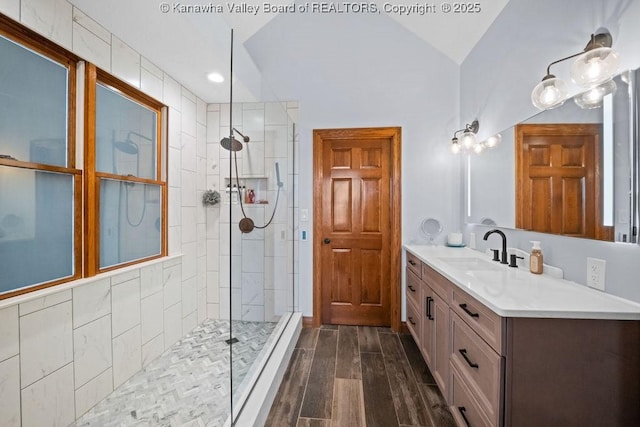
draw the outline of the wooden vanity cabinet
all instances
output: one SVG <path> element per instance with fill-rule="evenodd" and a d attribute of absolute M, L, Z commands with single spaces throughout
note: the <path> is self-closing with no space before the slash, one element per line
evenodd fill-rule
<path fill-rule="evenodd" d="M 415 295 L 407 295 L 407 316 L 419 318 L 421 323 L 408 326 L 424 358 L 450 407 L 451 412 L 459 427 L 498 426 L 536 427 L 541 426 L 640 426 L 640 321 L 584 319 L 501 317 L 427 265 L 406 256 L 417 264 L 407 268 L 407 284 L 421 284 L 420 301 L 415 300 Z"/>
<path fill-rule="evenodd" d="M 414 264 L 407 263 L 407 324 L 441 392 L 450 405 L 453 416 L 461 426 L 500 426 L 504 364 L 502 354 L 503 320 L 427 265 L 414 258 L 407 256 Z M 415 292 L 416 284 L 420 284 L 420 293 Z M 421 323 L 415 324 L 418 318 Z"/>

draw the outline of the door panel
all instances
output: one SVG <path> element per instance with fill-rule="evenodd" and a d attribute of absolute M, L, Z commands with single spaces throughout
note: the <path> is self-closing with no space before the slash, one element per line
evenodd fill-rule
<path fill-rule="evenodd" d="M 378 250 L 371 250 L 363 249 L 361 252 L 362 265 L 361 272 L 361 285 L 360 304 L 377 305 L 383 304 L 382 295 L 385 291 L 383 288 L 383 276 L 382 251 Z M 354 295 L 354 300 L 357 300 L 358 295 Z"/>
<path fill-rule="evenodd" d="M 326 131 L 314 131 L 315 144 L 322 144 L 314 148 L 314 156 L 320 156 L 314 167 L 315 188 L 321 190 L 315 200 L 318 211 L 313 215 L 320 224 L 315 230 L 315 238 L 319 245 L 315 254 L 320 258 L 316 264 L 319 268 L 322 323 L 391 326 L 391 283 L 397 283 L 396 279 L 392 280 L 390 272 L 396 268 L 389 262 L 396 257 L 392 252 L 392 239 L 396 232 L 392 226 L 392 220 L 395 216 L 392 194 L 394 173 L 392 168 L 398 135 L 386 131 L 384 136 L 373 136 L 375 130 L 367 129 L 363 135 L 357 135 L 357 129 L 338 132 L 330 137 L 319 139 L 317 133 Z"/>
<path fill-rule="evenodd" d="M 573 236 L 607 240 L 612 240 L 612 228 L 602 225 L 601 203 L 600 160 L 601 128 L 600 124 L 527 124 L 516 126 L 516 151 L 517 155 L 516 170 L 518 181 L 516 189 L 516 227 L 528 230 Z"/>
<path fill-rule="evenodd" d="M 334 302 L 339 304 L 341 303 L 348 304 L 351 300 L 351 278 L 349 274 L 353 267 L 352 258 L 352 251 L 348 249 L 333 249 L 331 252 L 331 263 L 332 267 L 331 282 L 331 288 L 330 299 Z"/>
<path fill-rule="evenodd" d="M 331 232 L 348 232 L 352 231 L 352 181 L 349 179 L 336 179 L 331 182 L 332 190 L 331 198 L 333 202 L 331 206 L 332 207 L 331 220 Z"/>

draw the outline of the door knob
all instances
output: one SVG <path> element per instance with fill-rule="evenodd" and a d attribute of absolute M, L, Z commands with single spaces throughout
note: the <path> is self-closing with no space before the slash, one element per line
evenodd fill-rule
<path fill-rule="evenodd" d="M 325 243 L 323 244 L 329 244 L 331 241 L 332 240 L 328 238 L 324 238 L 323 242 Z"/>

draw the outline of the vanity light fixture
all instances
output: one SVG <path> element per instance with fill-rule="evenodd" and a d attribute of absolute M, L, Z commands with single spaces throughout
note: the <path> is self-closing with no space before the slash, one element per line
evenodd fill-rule
<path fill-rule="evenodd" d="M 453 137 L 451 141 L 451 151 L 456 154 L 462 151 L 469 151 L 473 149 L 478 145 L 476 139 L 476 134 L 479 128 L 479 124 L 477 120 L 475 120 L 470 124 L 466 124 L 465 128 L 455 131 Z M 463 132 L 462 136 L 458 140 L 457 133 Z"/>
<path fill-rule="evenodd" d="M 453 154 L 464 153 L 471 153 L 480 154 L 486 149 L 490 149 L 496 147 L 501 141 L 502 137 L 499 133 L 492 136 L 483 141 L 478 141 L 476 135 L 480 126 L 477 120 L 475 120 L 470 124 L 466 124 L 464 128 L 456 131 L 453 136 L 450 148 Z M 456 135 L 461 132 L 463 133 L 459 139 Z"/>
<path fill-rule="evenodd" d="M 606 82 L 596 86 L 574 97 L 574 101 L 581 109 L 592 109 L 601 107 L 604 97 L 610 94 L 614 94 L 617 88 L 616 84 L 612 79 Z"/>
<path fill-rule="evenodd" d="M 550 73 L 551 66 L 569 59 L 577 57 L 571 68 L 570 73 L 572 81 L 579 85 L 591 89 L 603 83 L 608 83 L 618 69 L 619 63 L 619 56 L 612 48 L 612 35 L 604 29 L 602 33 L 592 34 L 590 39 L 583 51 L 552 62 L 548 65 L 546 75 L 534 89 L 531 95 L 532 104 L 542 110 L 554 108 L 563 104 L 567 97 L 566 85 L 563 80 Z M 597 91 L 588 96 L 594 96 L 603 91 Z M 602 89 L 611 87 L 607 86 Z"/>
<path fill-rule="evenodd" d="M 492 136 L 491 136 L 484 141 L 484 145 L 488 148 L 493 148 L 500 144 L 502 137 L 500 133 L 497 134 Z"/>

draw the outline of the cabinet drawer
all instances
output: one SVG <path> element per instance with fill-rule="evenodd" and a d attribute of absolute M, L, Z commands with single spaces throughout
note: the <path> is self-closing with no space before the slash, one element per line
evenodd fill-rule
<path fill-rule="evenodd" d="M 407 309 L 407 319 L 406 323 L 408 328 L 413 336 L 416 343 L 420 343 L 422 337 L 421 332 L 421 325 L 422 323 L 420 314 L 419 305 L 414 304 L 411 300 L 408 299 L 406 307 Z"/>
<path fill-rule="evenodd" d="M 406 290 L 407 300 L 412 302 L 419 307 L 421 283 L 419 277 L 415 275 L 411 269 L 407 267 L 406 274 Z"/>
<path fill-rule="evenodd" d="M 422 263 L 416 256 L 409 252 L 405 252 L 406 256 L 407 268 L 414 272 L 419 279 L 422 278 Z"/>
<path fill-rule="evenodd" d="M 490 419 L 497 425 L 499 419 L 501 396 L 501 384 L 503 359 L 484 341 L 456 314 L 452 312 L 450 318 L 450 326 L 452 334 L 452 342 L 450 359 L 452 365 L 455 365 L 460 374 L 464 376 L 469 384 L 473 384 L 478 391 L 476 397 Z"/>
<path fill-rule="evenodd" d="M 452 287 L 452 300 L 450 305 L 455 312 L 483 339 L 499 354 L 503 354 L 503 345 L 502 341 L 503 327 L 503 319 L 472 297 L 455 287 Z"/>
<path fill-rule="evenodd" d="M 451 394 L 452 398 L 451 403 L 450 410 L 459 427 L 489 427 L 494 426 L 483 412 L 470 387 L 465 383 L 460 374 L 453 364 L 451 367 Z"/>
<path fill-rule="evenodd" d="M 431 288 L 447 303 L 449 303 L 451 299 L 451 295 L 450 294 L 452 286 L 448 279 L 447 279 L 429 266 L 423 263 L 422 268 L 422 280 L 428 283 Z"/>

